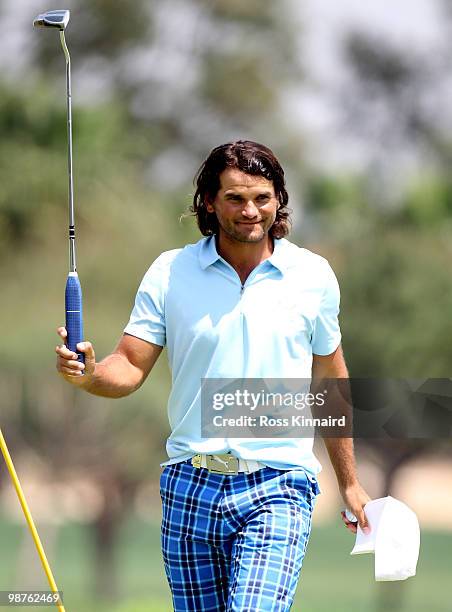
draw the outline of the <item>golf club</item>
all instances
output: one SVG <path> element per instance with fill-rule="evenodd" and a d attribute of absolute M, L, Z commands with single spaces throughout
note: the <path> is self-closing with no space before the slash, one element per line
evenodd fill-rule
<path fill-rule="evenodd" d="M 60 39 L 66 62 L 67 125 L 68 143 L 68 167 L 69 189 L 69 273 L 67 278 L 65 294 L 65 309 L 66 315 L 67 345 L 69 349 L 78 355 L 78 360 L 84 363 L 84 353 L 77 351 L 77 344 L 83 340 L 82 292 L 76 266 L 74 209 L 72 159 L 72 119 L 71 96 L 71 64 L 69 52 L 66 44 L 64 32 L 69 22 L 70 16 L 70 10 L 52 10 L 37 16 L 33 23 L 34 27 L 57 28 L 60 33 Z"/>

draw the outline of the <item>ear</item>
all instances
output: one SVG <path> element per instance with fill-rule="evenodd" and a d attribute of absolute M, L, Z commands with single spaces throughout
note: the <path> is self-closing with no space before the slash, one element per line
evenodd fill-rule
<path fill-rule="evenodd" d="M 216 212 L 215 211 L 213 204 L 210 200 L 206 198 L 205 203 L 207 212 L 212 213 Z"/>

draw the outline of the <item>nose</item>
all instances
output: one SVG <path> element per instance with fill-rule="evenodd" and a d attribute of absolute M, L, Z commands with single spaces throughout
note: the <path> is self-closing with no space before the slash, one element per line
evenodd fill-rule
<path fill-rule="evenodd" d="M 251 219 L 257 216 L 258 211 L 257 207 L 253 201 L 249 200 L 245 205 L 242 210 L 242 214 L 246 217 Z"/>

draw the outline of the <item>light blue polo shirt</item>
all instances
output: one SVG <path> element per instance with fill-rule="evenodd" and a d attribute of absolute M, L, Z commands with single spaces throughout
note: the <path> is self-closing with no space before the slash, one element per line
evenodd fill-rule
<path fill-rule="evenodd" d="M 313 440 L 309 438 L 201 438 L 201 379 L 206 378 L 311 378 L 312 354 L 329 355 L 338 347 L 341 337 L 338 320 L 339 306 L 339 287 L 335 276 L 326 259 L 284 239 L 274 240 L 274 253 L 252 271 L 243 286 L 237 273 L 217 252 L 214 237 L 209 237 L 181 248 L 162 253 L 146 272 L 138 290 L 133 310 L 124 332 L 160 346 L 167 346 L 169 363 L 172 374 L 172 388 L 168 403 L 168 416 L 172 432 L 166 446 L 169 459 L 163 465 L 185 460 L 198 453 L 222 453 L 230 451 L 238 457 L 260 461 L 271 467 L 282 469 L 301 467 L 315 476 L 322 468 L 313 453 Z"/>

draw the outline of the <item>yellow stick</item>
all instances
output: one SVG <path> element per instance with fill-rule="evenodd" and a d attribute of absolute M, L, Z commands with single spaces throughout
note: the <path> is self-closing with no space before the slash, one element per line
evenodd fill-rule
<path fill-rule="evenodd" d="M 54 594 L 58 594 L 58 588 L 55 581 L 41 542 L 39 535 L 36 528 L 22 489 L 13 463 L 7 447 L 6 442 L 0 428 L 0 447 L 22 508 L 24 514 L 39 555 L 51 589 Z M 66 612 L 59 598 L 56 603 L 59 612 Z"/>

